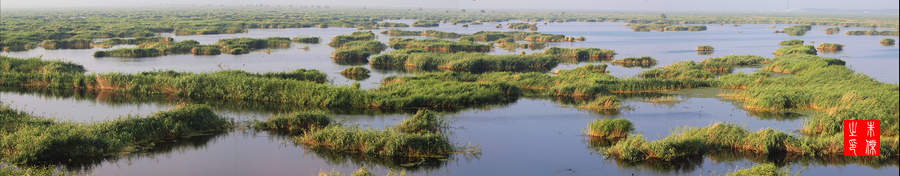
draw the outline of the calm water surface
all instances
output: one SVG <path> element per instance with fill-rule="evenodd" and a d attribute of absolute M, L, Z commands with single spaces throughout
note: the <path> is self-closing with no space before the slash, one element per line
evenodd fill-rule
<path fill-rule="evenodd" d="M 650 140 L 666 137 L 672 129 L 682 126 L 705 126 L 719 122 L 738 123 L 752 130 L 771 128 L 790 132 L 802 128 L 803 120 L 813 112 L 799 111 L 783 114 L 759 114 L 740 109 L 743 105 L 714 95 L 732 91 L 712 88 L 665 92 L 685 100 L 678 103 L 663 104 L 642 102 L 640 98 L 627 98 L 624 105 L 631 108 L 614 115 L 576 109 L 557 100 L 522 98 L 513 103 L 465 110 L 444 112 L 452 118 L 451 140 L 463 143 L 481 144 L 482 154 L 474 157 L 452 156 L 449 161 L 433 161 L 428 164 L 404 168 L 412 175 L 541 175 L 558 174 L 591 175 L 605 174 L 618 175 L 698 175 L 706 173 L 721 173 L 738 168 L 744 168 L 768 159 L 736 154 L 713 154 L 665 164 L 647 163 L 631 164 L 605 158 L 595 152 L 600 143 L 580 135 L 588 121 L 599 118 L 626 118 L 637 124 L 636 131 Z M 616 58 L 648 55 L 660 61 L 659 67 L 678 61 L 699 61 L 709 57 L 750 54 L 771 57 L 781 40 L 800 39 L 808 42 L 845 44 L 844 51 L 818 55 L 844 59 L 850 68 L 883 82 L 897 83 L 900 76 L 898 46 L 881 46 L 878 41 L 889 36 L 849 36 L 842 34 L 827 35 L 823 30 L 831 26 L 816 26 L 804 36 L 793 36 L 771 32 L 791 25 L 778 25 L 773 29 L 764 24 L 746 24 L 739 27 L 708 25 L 708 30 L 699 32 L 634 32 L 626 27 L 626 23 L 591 23 L 570 22 L 540 24 L 538 32 L 587 37 L 585 42 L 555 42 L 548 45 L 568 48 L 591 47 L 612 49 L 619 53 Z M 401 159 L 319 151 L 293 145 L 287 137 L 244 129 L 237 129 L 184 139 L 158 142 L 155 150 L 120 157 L 60 163 L 65 167 L 99 175 L 316 175 L 320 170 L 350 172 L 361 166 L 367 166 L 380 175 L 405 162 Z M 242 34 L 179 36 L 163 33 L 177 41 L 192 39 L 204 44 L 213 43 L 221 38 L 284 36 L 320 36 L 323 40 L 321 44 L 294 44 L 288 48 L 274 48 L 272 53 L 252 52 L 248 54 L 207 56 L 178 55 L 144 58 L 95 58 L 90 55 L 101 48 L 76 50 L 46 50 L 39 48 L 28 51 L 1 53 L 8 56 L 25 57 L 61 58 L 83 64 L 91 73 L 132 72 L 163 69 L 196 72 L 208 72 L 223 69 L 237 69 L 256 72 L 294 70 L 298 68 L 317 69 L 328 73 L 333 84 L 346 85 L 354 82 L 337 74 L 344 68 L 356 65 L 372 68 L 364 63 L 342 63 L 328 58 L 333 49 L 326 45 L 331 37 L 356 31 L 349 28 L 303 28 L 299 29 L 254 29 Z M 68 121 L 89 122 L 100 121 L 126 114 L 147 114 L 172 108 L 179 98 L 163 97 L 144 97 L 111 93 L 65 93 L 3 88 L 0 92 L 0 100 L 24 111 Z M 784 164 L 807 175 L 857 174 L 871 175 L 898 175 L 897 163 L 867 165 L 814 159 L 796 160 Z M 261 102 L 225 100 L 189 100 L 215 106 L 218 114 L 239 120 L 264 119 L 279 112 L 319 108 Z M 394 124 L 409 116 L 409 112 L 372 112 L 348 109 L 324 109 L 344 123 L 379 129 Z M 432 29 L 462 33 L 472 33 L 483 30 L 510 30 L 493 28 L 497 23 L 486 23 L 465 28 L 446 24 L 433 28 L 400 28 L 406 30 L 423 30 Z M 361 82 L 364 88 L 373 88 L 385 76 L 410 74 L 402 71 L 373 69 L 372 77 Z M 609 73 L 619 77 L 631 77 L 648 68 L 627 68 L 610 65 Z M 700 55 L 692 49 L 699 45 L 711 45 L 717 49 L 710 55 Z M 520 49 L 511 51 L 496 49 L 490 54 L 510 54 L 542 52 L 538 50 Z M 570 69 L 590 62 L 560 64 L 556 69 Z M 378 34 L 378 41 L 387 42 L 391 36 Z M 754 72 L 757 68 L 743 68 L 736 71 Z M 871 28 L 842 28 L 841 30 L 867 30 Z M 413 20 L 391 20 L 411 24 Z M 309 45 L 309 50 L 299 49 Z"/>

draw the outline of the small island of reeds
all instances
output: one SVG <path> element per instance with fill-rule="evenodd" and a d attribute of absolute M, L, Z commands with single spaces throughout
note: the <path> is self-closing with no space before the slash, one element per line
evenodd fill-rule
<path fill-rule="evenodd" d="M 507 23 L 507 28 L 514 29 L 528 29 L 533 31 L 538 30 L 538 28 L 536 23 Z"/>
<path fill-rule="evenodd" d="M 784 46 L 777 49 L 774 53 L 777 56 L 781 56 L 791 54 L 803 54 L 816 55 L 817 53 L 816 47 L 812 45 L 795 45 L 791 46 Z"/>
<path fill-rule="evenodd" d="M 708 45 L 701 45 L 699 46 L 694 50 L 699 51 L 712 51 L 715 49 L 712 46 Z"/>
<path fill-rule="evenodd" d="M 629 24 L 629 28 L 630 28 L 637 32 L 646 32 L 651 30 L 664 31 L 703 31 L 707 30 L 707 27 L 703 25 L 686 26 L 678 25 L 655 24 Z"/>
<path fill-rule="evenodd" d="M 435 27 L 439 26 L 439 23 L 437 21 L 429 20 L 416 20 L 413 24 L 414 27 Z"/>
<path fill-rule="evenodd" d="M 887 35 L 900 36 L 900 31 L 877 31 L 874 29 L 870 30 L 866 30 L 868 31 L 860 30 L 853 30 L 845 32 L 846 35 Z"/>
<path fill-rule="evenodd" d="M 793 39 L 789 40 L 785 40 L 780 42 L 779 45 L 801 45 L 805 42 L 804 40 L 796 39 Z"/>
<path fill-rule="evenodd" d="M 318 44 L 320 41 L 320 37 L 301 37 L 297 36 L 299 37 L 295 37 L 290 41 L 294 42 L 301 43 Z"/>
<path fill-rule="evenodd" d="M 880 39 L 879 43 L 885 45 L 893 45 L 895 44 L 895 40 L 891 38 L 885 38 L 881 40 Z"/>
<path fill-rule="evenodd" d="M 370 77 L 369 72 L 370 74 L 370 70 L 369 70 L 364 67 L 356 66 L 352 66 L 354 67 L 349 67 L 341 71 L 340 74 L 345 77 L 352 80 L 362 80 L 366 79 Z"/>
<path fill-rule="evenodd" d="M 787 27 L 780 31 L 776 30 L 775 33 L 784 33 L 788 34 L 792 36 L 801 36 L 805 34 L 805 32 L 809 31 L 812 27 L 809 25 L 797 25 L 793 26 Z"/>
<path fill-rule="evenodd" d="M 839 44 L 835 43 L 820 43 L 816 48 L 816 49 L 826 51 L 841 51 L 844 45 Z"/>
<path fill-rule="evenodd" d="M 626 67 L 637 67 L 648 68 L 656 65 L 657 62 L 658 61 L 649 56 L 642 56 L 640 57 L 628 57 L 621 59 L 613 60 L 610 64 L 616 65 L 620 65 Z"/>

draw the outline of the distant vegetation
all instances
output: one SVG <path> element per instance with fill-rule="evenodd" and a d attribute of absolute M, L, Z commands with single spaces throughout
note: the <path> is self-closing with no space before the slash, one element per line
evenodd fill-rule
<path fill-rule="evenodd" d="M 809 25 L 794 25 L 796 26 L 792 26 L 784 28 L 782 31 L 773 31 L 776 33 L 784 33 L 788 34 L 792 36 L 800 36 L 804 35 L 807 31 L 811 30 L 812 27 Z"/>
<path fill-rule="evenodd" d="M 801 45 L 805 42 L 804 40 L 796 39 L 790 39 L 792 40 L 788 40 L 782 41 L 778 44 L 780 45 Z"/>
<path fill-rule="evenodd" d="M 878 42 L 884 45 L 893 45 L 895 44 L 895 40 L 891 38 L 886 38 L 881 40 Z"/>
<path fill-rule="evenodd" d="M 777 49 L 774 53 L 777 56 L 781 56 L 791 54 L 807 54 L 814 55 L 818 54 L 816 48 L 812 45 L 794 45 L 792 46 L 784 46 Z"/>
<path fill-rule="evenodd" d="M 663 31 L 705 31 L 708 27 L 700 25 L 692 26 L 671 25 L 661 24 L 630 24 L 630 28 L 637 32 L 644 32 L 652 30 Z"/>
<path fill-rule="evenodd" d="M 900 36 L 900 31 L 877 31 L 873 29 L 871 30 L 866 31 L 860 30 L 853 30 L 845 32 L 846 35 L 887 35 Z"/>
<path fill-rule="evenodd" d="M 696 48 L 696 51 L 712 51 L 715 49 L 712 46 L 708 45 L 701 45 Z"/>
<path fill-rule="evenodd" d="M 816 49 L 826 51 L 841 51 L 844 45 L 839 44 L 835 43 L 820 43 L 816 48 Z"/>

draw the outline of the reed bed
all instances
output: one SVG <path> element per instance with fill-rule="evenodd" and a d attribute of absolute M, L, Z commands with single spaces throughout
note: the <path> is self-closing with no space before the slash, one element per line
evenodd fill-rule
<path fill-rule="evenodd" d="M 891 38 L 887 38 L 880 40 L 879 43 L 885 45 L 891 45 L 895 44 L 895 40 Z"/>
<path fill-rule="evenodd" d="M 882 135 L 887 136 L 895 136 L 898 127 L 896 107 L 898 103 L 897 84 L 882 83 L 863 75 L 857 74 L 843 65 L 846 63 L 842 60 L 808 55 L 789 55 L 776 57 L 772 63 L 761 70 L 766 71 L 797 74 L 795 76 L 775 79 L 767 79 L 743 80 L 755 83 L 749 86 L 741 93 L 728 96 L 745 101 L 745 108 L 761 111 L 775 111 L 790 108 L 809 108 L 818 110 L 814 117 L 805 122 L 802 132 L 814 135 L 822 135 L 839 134 L 842 130 L 842 120 L 882 120 Z M 740 77 L 721 77 L 721 82 L 734 81 Z"/>
<path fill-rule="evenodd" d="M 95 51 L 93 55 L 95 57 L 151 57 L 160 56 L 165 53 L 153 48 L 146 49 L 136 48 L 120 48 L 115 50 L 103 51 Z"/>
<path fill-rule="evenodd" d="M 30 73 L 82 73 L 86 71 L 83 66 L 69 61 L 57 60 L 44 60 L 38 57 L 22 59 L 13 57 L 4 56 L 0 55 L 0 72 L 7 72 Z"/>
<path fill-rule="evenodd" d="M 804 40 L 796 39 L 790 39 L 792 40 L 788 40 L 782 41 L 778 44 L 781 45 L 791 45 L 789 46 L 798 45 L 803 45 L 804 41 L 805 42 Z"/>
<path fill-rule="evenodd" d="M 147 43 L 168 42 L 173 42 L 174 40 L 173 38 L 169 37 L 138 37 L 136 38 L 128 39 L 124 39 L 114 38 L 106 40 L 99 42 L 93 43 L 92 46 L 95 46 L 107 48 L 112 46 L 125 44 L 138 45 Z"/>
<path fill-rule="evenodd" d="M 320 37 L 302 37 L 298 36 L 291 39 L 292 42 L 303 43 L 316 44 L 320 43 Z"/>
<path fill-rule="evenodd" d="M 537 27 L 537 23 L 507 23 L 507 28 L 514 29 L 528 29 L 534 31 L 538 29 Z"/>
<path fill-rule="evenodd" d="M 616 96 L 604 96 L 600 95 L 602 96 L 597 96 L 593 99 L 589 101 L 585 101 L 580 103 L 578 106 L 578 108 L 597 110 L 603 111 L 604 110 L 618 110 L 621 104 L 621 103 Z"/>
<path fill-rule="evenodd" d="M 610 64 L 617 65 L 621 65 L 625 67 L 634 67 L 636 66 L 644 68 L 649 68 L 655 66 L 657 62 L 656 60 L 649 56 L 643 56 L 639 57 L 628 57 L 621 59 L 613 60 Z"/>
<path fill-rule="evenodd" d="M 221 51 L 226 53 L 237 54 L 242 54 L 234 51 L 240 48 L 244 53 L 248 53 L 250 50 L 271 47 L 289 47 L 291 43 L 291 39 L 287 37 L 270 37 L 261 39 L 251 38 L 232 38 L 220 39 L 214 44 L 221 46 Z"/>
<path fill-rule="evenodd" d="M 332 58 L 337 59 L 355 59 L 359 60 L 366 59 L 371 55 L 377 54 L 385 50 L 387 46 L 383 43 L 378 41 L 352 41 L 343 44 L 335 50 L 332 54 Z"/>
<path fill-rule="evenodd" d="M 399 123 L 393 127 L 387 127 L 381 130 L 375 129 L 362 129 L 358 127 L 348 127 L 332 125 L 310 131 L 294 139 L 294 143 L 303 144 L 315 148 L 324 148 L 330 150 L 337 151 L 383 155 L 388 156 L 425 157 L 446 156 L 456 151 L 456 147 L 452 146 L 449 139 L 443 132 L 443 130 L 449 128 L 447 118 L 425 110 L 420 110 L 416 115 Z"/>
<path fill-rule="evenodd" d="M 773 129 L 763 129 L 759 131 L 753 132 L 737 125 L 720 122 L 706 127 L 681 127 L 665 138 L 652 142 L 648 142 L 640 135 L 633 136 L 621 141 L 606 149 L 606 154 L 625 160 L 633 162 L 649 160 L 659 160 L 668 161 L 689 156 L 703 154 L 709 150 L 735 150 L 763 154 L 782 154 L 819 156 L 838 155 L 843 155 L 842 140 L 841 135 L 831 135 L 814 137 L 796 136 Z M 896 154 L 896 146 L 881 147 L 883 152 L 880 158 L 886 158 Z M 888 143 L 895 143 L 895 139 L 881 138 Z"/>
<path fill-rule="evenodd" d="M 758 164 L 753 166 L 749 168 L 737 170 L 733 171 L 726 174 L 728 176 L 747 176 L 759 175 L 782 176 L 789 176 L 794 175 L 789 172 L 786 168 L 778 168 L 775 164 L 771 163 L 764 164 Z"/>
<path fill-rule="evenodd" d="M 429 20 L 416 20 L 413 24 L 414 27 L 435 27 L 439 26 L 439 23 L 437 21 Z"/>
<path fill-rule="evenodd" d="M 397 50 L 404 49 L 418 49 L 425 50 L 433 52 L 451 52 L 449 53 L 458 52 L 487 52 L 491 50 L 493 46 L 489 44 L 482 44 L 470 42 L 463 41 L 457 42 L 448 40 L 438 39 L 426 39 L 418 40 L 407 38 L 392 38 L 389 42 L 390 47 Z"/>
<path fill-rule="evenodd" d="M 758 64 L 767 64 L 771 63 L 769 59 L 764 57 L 753 55 L 728 55 L 720 57 L 711 57 L 704 60 L 700 62 L 701 64 L 705 63 L 722 62 L 732 65 L 737 66 L 748 66 Z"/>
<path fill-rule="evenodd" d="M 161 111 L 145 117 L 133 116 L 123 116 L 114 120 L 87 124 L 54 121 L 32 116 L 12 110 L 4 105 L 0 110 L 4 118 L 2 120 L 9 123 L 3 123 L 4 135 L 0 142 L 0 147 L 4 148 L 2 155 L 5 161 L 16 163 L 28 163 L 51 160 L 63 160 L 67 158 L 109 155 L 132 150 L 139 145 L 160 139 L 175 138 L 203 131 L 227 128 L 231 123 L 226 119 L 214 114 L 209 106 L 201 105 L 181 105 L 173 110 Z"/>
<path fill-rule="evenodd" d="M 357 66 L 352 66 L 354 67 L 349 67 L 341 71 L 340 74 L 345 77 L 352 80 L 358 80 L 356 81 L 364 80 L 370 77 L 369 73 L 371 72 L 367 69 L 363 67 Z"/>
<path fill-rule="evenodd" d="M 377 23 L 377 27 L 409 27 L 409 25 L 404 23 L 399 23 L 387 22 Z"/>
<path fill-rule="evenodd" d="M 587 129 L 587 136 L 598 138 L 623 138 L 628 136 L 635 129 L 634 124 L 630 121 L 626 119 L 619 118 L 613 119 L 609 119 L 605 118 L 603 119 L 596 119 L 589 122 Z"/>
<path fill-rule="evenodd" d="M 169 71 L 146 72 L 135 74 L 111 73 L 87 75 L 78 74 L 50 73 L 46 74 L 34 73 L 0 72 L 0 86 L 17 86 L 69 90 L 73 89 L 100 90 L 142 94 L 163 94 L 184 97 L 196 97 L 267 101 L 327 107 L 353 107 L 383 109 L 397 109 L 423 107 L 434 108 L 458 108 L 504 102 L 517 97 L 522 92 L 517 87 L 503 83 L 486 83 L 428 80 L 395 81 L 395 83 L 383 85 L 372 91 L 363 90 L 353 87 L 324 85 L 312 82 L 287 79 L 283 77 L 292 78 L 293 74 L 259 74 L 252 74 L 237 70 L 209 73 L 189 73 Z"/>
<path fill-rule="evenodd" d="M 840 30 L 840 28 L 838 27 L 833 27 L 825 29 L 826 34 L 834 34 L 835 32 L 839 32 Z"/>
<path fill-rule="evenodd" d="M 629 28 L 630 28 L 637 32 L 644 32 L 652 30 L 663 31 L 703 31 L 707 30 L 707 27 L 703 25 L 687 26 L 677 25 L 655 24 L 629 24 Z"/>
<path fill-rule="evenodd" d="M 457 38 L 465 36 L 467 36 L 467 34 L 461 34 L 453 32 L 447 32 L 435 30 L 415 31 L 406 31 L 398 29 L 392 29 L 390 30 L 386 30 L 379 33 L 384 34 L 385 34 L 393 36 L 429 36 L 445 38 Z"/>
<path fill-rule="evenodd" d="M 587 65 L 582 66 L 569 70 L 558 70 L 554 72 L 553 73 L 561 75 L 576 75 L 580 76 L 589 75 L 595 73 L 607 73 L 606 68 L 609 66 L 605 64 L 595 65 L 591 64 L 587 64 Z"/>
<path fill-rule="evenodd" d="M 357 31 L 359 32 L 354 32 L 348 35 L 338 35 L 332 38 L 332 40 L 329 44 L 330 46 L 335 47 L 339 47 L 346 43 L 354 41 L 363 41 L 374 40 L 375 36 L 375 34 L 371 31 Z"/>
<path fill-rule="evenodd" d="M 784 33 L 788 34 L 792 36 L 800 36 L 804 35 L 807 31 L 811 30 L 811 26 L 809 25 L 795 25 L 793 26 L 787 27 L 785 28 L 781 31 L 776 30 L 775 33 Z"/>
<path fill-rule="evenodd" d="M 216 45 L 201 45 L 199 46 L 194 47 L 191 49 L 191 53 L 195 55 L 216 55 L 221 54 L 221 47 Z"/>
<path fill-rule="evenodd" d="M 816 49 L 824 51 L 841 51 L 844 45 L 839 44 L 835 43 L 820 43 L 816 48 Z"/>
<path fill-rule="evenodd" d="M 490 55 L 483 53 L 468 53 L 464 52 L 454 53 L 438 53 L 424 52 L 421 50 L 397 50 L 393 52 L 372 58 L 370 64 L 374 66 L 401 66 L 424 69 L 436 69 L 434 68 L 453 70 L 464 70 L 468 71 L 479 70 L 491 70 L 496 71 L 526 69 L 549 69 L 555 67 L 559 62 L 558 58 L 547 55 L 540 54 L 520 55 Z"/>
<path fill-rule="evenodd" d="M 866 30 L 868 31 L 860 30 L 853 30 L 845 32 L 846 35 L 887 35 L 900 36 L 900 31 L 877 31 L 873 29 L 871 30 Z"/>
<path fill-rule="evenodd" d="M 70 38 L 72 39 L 54 40 L 45 40 L 40 44 L 42 48 L 51 49 L 87 49 L 92 48 L 92 40 L 87 38 Z"/>
<path fill-rule="evenodd" d="M 614 51 L 609 49 L 589 48 L 566 48 L 552 47 L 544 50 L 543 54 L 552 55 L 560 57 L 566 57 L 583 59 L 611 58 L 616 55 Z"/>
<path fill-rule="evenodd" d="M 308 131 L 318 129 L 332 124 L 332 118 L 320 113 L 298 112 L 292 112 L 294 113 L 280 114 L 276 115 L 264 121 L 254 120 L 253 124 L 253 128 L 263 130 L 270 130 L 279 132 L 288 135 L 300 135 Z"/>
<path fill-rule="evenodd" d="M 803 54 L 814 55 L 818 54 L 816 48 L 812 45 L 794 45 L 792 46 L 784 46 L 777 49 L 774 53 L 777 56 L 781 56 L 793 54 Z"/>
<path fill-rule="evenodd" d="M 694 50 L 699 51 L 712 51 L 715 49 L 712 46 L 708 45 L 701 45 L 699 46 Z"/>

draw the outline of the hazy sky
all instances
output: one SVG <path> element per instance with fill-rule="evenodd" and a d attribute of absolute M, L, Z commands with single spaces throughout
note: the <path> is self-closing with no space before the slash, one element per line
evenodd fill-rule
<path fill-rule="evenodd" d="M 899 0 L 756 0 L 541 0 L 450 0 L 370 0 L 255 0 L 251 1 L 241 0 L 108 0 L 1 0 L 0 7 L 7 9 L 11 8 L 52 7 L 118 6 L 125 5 L 160 4 L 193 4 L 234 5 L 245 4 L 294 5 L 322 5 L 351 7 L 374 7 L 417 8 L 468 9 L 473 10 L 488 9 L 560 9 L 583 10 L 612 10 L 635 11 L 753 11 L 774 9 L 784 10 L 788 4 L 792 8 L 823 8 L 846 9 L 898 9 Z"/>

